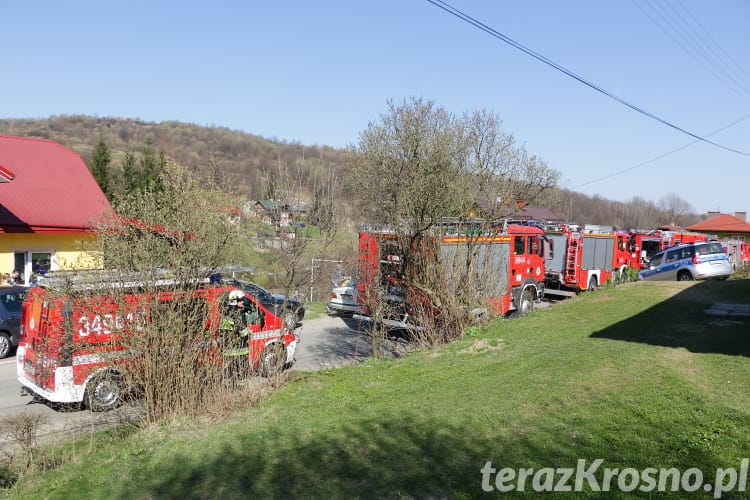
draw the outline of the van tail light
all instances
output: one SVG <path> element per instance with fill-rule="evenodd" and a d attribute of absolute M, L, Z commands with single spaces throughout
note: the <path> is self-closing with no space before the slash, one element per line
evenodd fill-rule
<path fill-rule="evenodd" d="M 335 299 L 337 298 L 337 294 L 335 293 L 331 293 L 330 299 L 331 297 L 331 299 Z"/>
<path fill-rule="evenodd" d="M 699 264 L 701 263 L 701 259 L 699 255 L 695 255 L 694 257 L 693 255 L 692 262 L 694 264 Z"/>

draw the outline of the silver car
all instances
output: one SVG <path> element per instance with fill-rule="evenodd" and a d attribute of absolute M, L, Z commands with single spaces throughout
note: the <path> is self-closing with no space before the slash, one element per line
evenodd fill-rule
<path fill-rule="evenodd" d="M 732 274 L 733 268 L 720 242 L 700 242 L 680 245 L 667 249 L 655 254 L 650 260 L 647 267 L 638 273 L 641 280 L 673 280 L 684 281 L 710 279 L 726 279 Z"/>
<path fill-rule="evenodd" d="M 329 315 L 336 316 L 348 317 L 361 312 L 361 307 L 357 300 L 357 289 L 356 282 L 351 281 L 344 286 L 332 288 L 330 301 L 326 305 L 326 310 Z"/>

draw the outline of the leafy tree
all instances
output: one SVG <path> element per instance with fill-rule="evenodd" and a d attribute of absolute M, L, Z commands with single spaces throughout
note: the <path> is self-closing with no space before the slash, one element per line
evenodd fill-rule
<path fill-rule="evenodd" d="M 144 193 L 148 192 L 157 193 L 163 192 L 165 188 L 164 177 L 165 171 L 167 164 L 166 157 L 162 151 L 157 153 L 149 142 L 143 150 L 139 159 L 131 152 L 127 152 L 122 164 L 123 177 L 122 196 L 127 197 L 137 193 Z"/>
<path fill-rule="evenodd" d="M 136 159 L 133 153 L 128 151 L 126 152 L 122 162 L 122 195 L 125 196 L 130 193 L 137 192 L 140 185 L 138 168 L 136 163 Z"/>
<path fill-rule="evenodd" d="M 364 216 L 375 222 L 385 222 L 393 225 L 410 224 L 415 232 L 426 231 L 438 218 L 460 214 L 469 206 L 471 194 L 467 188 L 466 178 L 461 175 L 466 165 L 465 144 L 462 125 L 455 116 L 430 101 L 413 98 L 399 105 L 389 100 L 387 113 L 360 134 L 359 143 L 353 150 L 353 165 L 349 172 L 349 182 L 358 196 L 358 204 Z"/>
<path fill-rule="evenodd" d="M 439 235 L 447 226 L 443 222 L 446 217 L 462 218 L 470 211 L 480 194 L 492 199 L 522 197 L 531 203 L 556 187 L 559 174 L 539 158 L 529 154 L 524 148 L 515 146 L 513 137 L 502 132 L 499 117 L 484 111 L 457 117 L 427 100 L 412 98 L 398 105 L 389 100 L 387 112 L 360 133 L 358 145 L 352 147 L 352 164 L 347 173 L 351 193 L 356 194 L 360 216 L 369 222 L 389 224 L 394 235 L 390 245 L 396 245 L 399 258 L 399 279 L 404 279 L 407 299 L 423 327 L 420 340 L 430 343 L 460 336 L 466 316 L 465 311 L 482 301 L 480 295 L 489 292 L 484 285 L 491 279 L 449 284 L 450 270 L 473 269 L 474 252 L 451 256 L 436 250 L 432 235 Z M 383 301 L 378 290 L 367 290 L 365 302 L 375 317 L 402 317 L 402 301 Z M 439 307 L 440 315 L 434 315 L 433 306 Z M 492 215 L 506 215 L 501 208 Z M 373 330 L 373 339 L 382 333 Z M 460 222 L 454 219 L 450 225 L 454 227 Z M 480 232 L 490 228 L 471 228 Z"/>
<path fill-rule="evenodd" d="M 523 147 L 516 146 L 514 136 L 502 132 L 501 121 L 497 115 L 486 111 L 468 113 L 458 118 L 430 101 L 414 98 L 399 105 L 389 102 L 389 111 L 360 134 L 359 144 L 353 148 L 353 159 L 348 178 L 349 190 L 357 196 L 361 213 L 372 222 L 384 222 L 396 226 L 406 225 L 413 232 L 424 232 L 441 218 L 464 216 L 480 196 L 490 200 L 501 200 L 491 215 L 497 217 L 507 215 L 508 205 L 515 205 L 515 199 L 522 198 L 528 203 L 537 203 L 553 196 L 560 174 L 540 158 L 531 154 Z"/>
<path fill-rule="evenodd" d="M 111 201 L 113 193 L 111 189 L 110 176 L 111 152 L 102 135 L 96 144 L 93 152 L 91 172 L 106 197 Z"/>

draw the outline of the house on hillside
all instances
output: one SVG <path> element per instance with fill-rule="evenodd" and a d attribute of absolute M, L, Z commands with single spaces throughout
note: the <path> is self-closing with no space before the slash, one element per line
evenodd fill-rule
<path fill-rule="evenodd" d="M 287 226 L 291 218 L 290 214 L 291 210 L 289 204 L 278 200 L 269 200 L 252 200 L 245 204 L 245 211 L 248 217 L 261 221 L 266 224 L 277 226 Z"/>
<path fill-rule="evenodd" d="M 293 221 L 307 220 L 312 204 L 308 202 L 303 202 L 299 201 L 291 203 L 284 202 L 279 200 L 251 200 L 246 203 L 244 209 L 246 216 L 263 222 L 267 224 L 279 227 L 286 227 L 292 225 Z"/>
<path fill-rule="evenodd" d="M 515 221 L 524 222 L 534 221 L 538 223 L 548 225 L 560 224 L 565 221 L 552 211 L 546 208 L 527 204 L 525 200 L 519 199 L 512 205 L 504 204 L 501 199 L 491 200 L 486 197 L 479 197 L 475 199 L 474 205 L 468 216 L 492 219 L 499 218 L 507 218 Z"/>
<path fill-rule="evenodd" d="M 750 225 L 747 221 L 747 212 L 737 212 L 733 215 L 716 212 L 708 212 L 708 216 L 707 220 L 688 226 L 687 230 L 716 235 L 720 240 L 738 240 L 750 242 Z"/>
<path fill-rule="evenodd" d="M 102 255 L 100 251 L 85 248 L 84 242 L 91 242 L 94 228 L 103 215 L 111 211 L 111 206 L 80 156 L 76 153 L 50 140 L 37 139 L 0 135 L 0 167 L 15 173 L 14 181 L 0 187 L 0 274 L 18 268 L 27 284 L 33 274 L 43 274 L 50 270 L 101 267 Z"/>

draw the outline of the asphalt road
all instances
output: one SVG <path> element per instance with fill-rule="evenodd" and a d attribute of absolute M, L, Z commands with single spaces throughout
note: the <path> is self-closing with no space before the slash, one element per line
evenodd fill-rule
<path fill-rule="evenodd" d="M 298 371 L 313 371 L 322 369 L 333 368 L 355 364 L 370 356 L 372 351 L 370 339 L 366 332 L 366 323 L 362 325 L 355 320 L 324 316 L 320 318 L 303 322 L 302 326 L 297 329 L 300 334 L 300 346 L 292 369 Z"/>
<path fill-rule="evenodd" d="M 95 413 L 70 405 L 57 405 L 38 401 L 28 395 L 22 396 L 19 383 L 16 379 L 16 366 L 14 356 L 0 361 L 0 420 L 26 412 L 31 415 L 38 415 L 41 420 L 39 438 L 44 439 L 61 439 L 78 432 L 100 428 L 137 419 L 140 411 L 138 403 L 127 404 L 115 410 L 107 412 Z M 355 320 L 323 316 L 325 317 L 304 321 L 298 329 L 301 340 L 296 355 L 296 359 L 291 369 L 295 371 L 312 371 L 356 364 L 371 355 L 371 345 L 369 337 L 366 332 L 359 329 L 360 325 Z M 0 421 L 0 447 L 6 446 L 13 441 L 13 437 L 5 430 Z"/>

